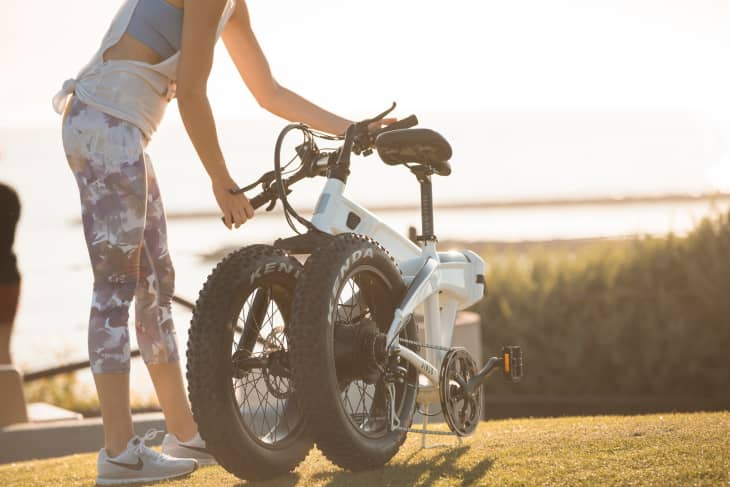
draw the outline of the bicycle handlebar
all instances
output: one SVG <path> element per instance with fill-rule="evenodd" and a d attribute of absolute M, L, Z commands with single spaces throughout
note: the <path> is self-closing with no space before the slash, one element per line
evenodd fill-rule
<path fill-rule="evenodd" d="M 415 115 L 411 115 L 387 126 L 375 131 L 365 134 L 367 147 L 372 147 L 377 136 L 383 133 L 395 130 L 411 128 L 419 124 L 418 120 Z M 248 200 L 254 209 L 258 209 L 278 198 L 279 196 L 276 186 L 266 186 L 264 190 Z M 306 174 L 304 170 L 301 170 L 283 181 L 284 189 L 288 195 L 289 187 L 296 182 L 310 175 Z M 381 119 L 391 111 L 394 107 L 372 119 L 363 121 L 356 124 L 357 129 L 367 128 L 368 124 Z M 232 194 L 242 194 L 243 190 L 232 191 Z M 355 142 L 351 139 L 344 144 Z M 349 153 L 345 158 L 349 161 Z M 342 157 L 342 152 L 339 153 Z"/>
<path fill-rule="evenodd" d="M 271 202 L 275 198 L 279 197 L 276 186 L 268 186 L 266 189 L 250 199 L 249 200 L 250 203 L 255 210 Z M 284 188 L 288 195 L 289 192 L 289 186 L 308 176 L 303 171 L 299 171 L 290 177 L 283 180 Z"/>
<path fill-rule="evenodd" d="M 252 206 L 255 210 L 258 209 L 271 201 L 272 196 L 266 192 L 262 192 L 251 199 L 249 201 Z"/>

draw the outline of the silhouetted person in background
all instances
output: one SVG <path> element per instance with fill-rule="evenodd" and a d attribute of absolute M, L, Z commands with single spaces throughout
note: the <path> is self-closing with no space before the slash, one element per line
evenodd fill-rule
<path fill-rule="evenodd" d="M 15 255 L 12 251 L 16 227 L 20 213 L 20 203 L 16 193 L 12 188 L 0 183 L 0 364 L 11 364 L 10 347 L 10 339 L 18 302 L 20 286 L 20 275 L 17 268 Z"/>

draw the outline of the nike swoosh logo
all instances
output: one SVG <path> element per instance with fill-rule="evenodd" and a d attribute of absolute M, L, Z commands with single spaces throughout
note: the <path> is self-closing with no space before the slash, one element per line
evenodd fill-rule
<path fill-rule="evenodd" d="M 114 460 L 107 459 L 107 462 L 125 468 L 136 471 L 141 471 L 144 465 L 142 460 L 139 456 L 136 464 L 131 464 L 113 461 Z"/>
<path fill-rule="evenodd" d="M 180 443 L 179 445 L 185 448 L 196 451 L 206 454 L 210 455 L 210 452 L 205 448 L 191 446 Z"/>

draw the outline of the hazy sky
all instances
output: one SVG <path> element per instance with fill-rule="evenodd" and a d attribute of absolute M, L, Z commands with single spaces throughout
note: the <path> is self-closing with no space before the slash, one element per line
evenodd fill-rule
<path fill-rule="evenodd" d="M 454 112 L 467 117 L 494 110 L 678 109 L 709 114 L 730 114 L 730 3 L 726 0 L 536 0 L 488 1 L 376 0 L 357 2 L 337 0 L 297 1 L 248 0 L 254 27 L 280 83 L 345 116 L 360 117 L 376 111 L 396 99 L 404 112 Z M 65 78 L 71 77 L 91 57 L 121 0 L 0 0 L 0 127 L 57 123 L 49 101 Z M 254 119 L 266 116 L 242 85 L 220 44 L 209 89 L 215 112 L 222 119 Z M 170 110 L 169 118 L 177 118 L 177 110 Z"/>

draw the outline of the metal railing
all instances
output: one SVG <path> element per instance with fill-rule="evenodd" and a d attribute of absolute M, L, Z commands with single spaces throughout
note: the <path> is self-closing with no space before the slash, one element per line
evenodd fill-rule
<path fill-rule="evenodd" d="M 73 372 L 85 369 L 90 367 L 90 362 L 86 360 L 71 363 L 47 369 L 40 370 L 30 373 L 24 374 L 23 379 L 26 383 L 59 375 Z M 190 310 L 194 309 L 194 304 L 187 300 L 178 296 L 173 296 L 173 302 Z M 133 350 L 130 354 L 131 359 L 132 358 L 140 356 L 140 350 Z"/>

